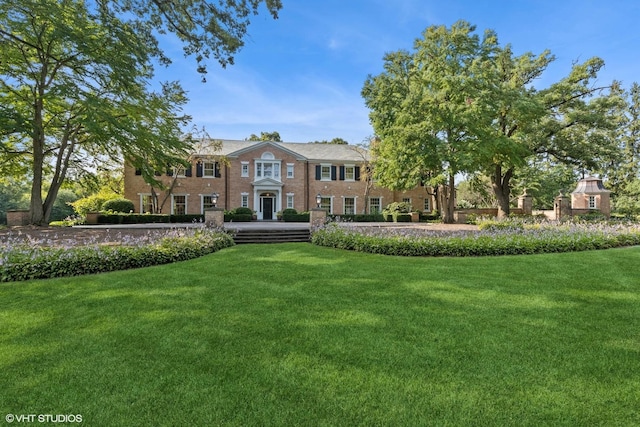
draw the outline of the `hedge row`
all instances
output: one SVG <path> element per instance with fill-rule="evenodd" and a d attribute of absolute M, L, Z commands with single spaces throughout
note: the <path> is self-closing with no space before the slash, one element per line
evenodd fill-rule
<path fill-rule="evenodd" d="M 174 223 L 197 222 L 204 222 L 204 215 L 198 214 L 173 215 L 161 214 L 105 214 L 107 213 L 98 215 L 97 220 L 98 224 L 131 224 L 154 223 Z"/>
<path fill-rule="evenodd" d="M 187 231 L 185 235 L 174 234 L 163 238 L 154 243 L 137 246 L 116 246 L 96 245 L 69 247 L 18 246 L 5 249 L 0 256 L 0 282 L 4 282 L 81 275 L 144 267 L 186 260 L 202 256 L 234 245 L 232 237 L 225 232 L 206 230 Z"/>
<path fill-rule="evenodd" d="M 484 256 L 553 253 L 602 249 L 625 246 L 640 245 L 640 230 L 638 226 L 623 228 L 618 227 L 606 228 L 559 226 L 518 231 L 513 229 L 482 231 L 475 233 L 464 233 L 449 235 L 426 235 L 404 230 L 357 230 L 332 223 L 313 232 L 311 242 L 317 245 L 349 250 L 388 255 L 413 256 Z"/>

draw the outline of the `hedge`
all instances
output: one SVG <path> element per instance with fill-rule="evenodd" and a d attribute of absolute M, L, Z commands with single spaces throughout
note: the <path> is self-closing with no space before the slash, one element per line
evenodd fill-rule
<path fill-rule="evenodd" d="M 98 215 L 97 220 L 98 224 L 132 224 L 155 223 L 181 223 L 204 222 L 204 215 L 198 214 L 173 215 L 161 214 L 128 214 L 124 213 L 116 214 L 109 214 L 105 213 Z"/>
<path fill-rule="evenodd" d="M 62 247 L 48 247 L 37 244 L 31 246 L 24 244 L 17 244 L 11 247 L 5 247 L 0 255 L 0 282 L 4 282 L 80 275 L 151 266 L 196 258 L 234 245 L 233 239 L 229 234 L 219 231 L 209 230 L 181 231 L 173 230 L 157 241 L 138 245 L 123 245 L 117 246 L 96 244 L 84 246 Z"/>
<path fill-rule="evenodd" d="M 463 232 L 444 234 L 433 233 L 427 234 L 423 231 L 412 229 L 392 229 L 360 227 L 345 227 L 335 223 L 331 223 L 314 231 L 311 239 L 312 243 L 322 246 L 379 254 L 407 256 L 487 256 L 550 253 L 604 249 L 625 246 L 640 245 L 640 228 L 637 224 L 624 227 L 603 225 L 585 224 L 555 225 L 547 226 L 535 225 L 530 228 L 519 230 L 513 227 L 500 229 L 494 228 L 476 232 Z"/>

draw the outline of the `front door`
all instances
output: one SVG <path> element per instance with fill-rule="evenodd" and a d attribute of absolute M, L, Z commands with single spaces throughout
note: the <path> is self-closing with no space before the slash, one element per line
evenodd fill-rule
<path fill-rule="evenodd" d="M 273 218 L 273 200 L 275 200 L 271 197 L 264 197 L 262 198 L 263 204 L 263 220 L 272 220 Z"/>

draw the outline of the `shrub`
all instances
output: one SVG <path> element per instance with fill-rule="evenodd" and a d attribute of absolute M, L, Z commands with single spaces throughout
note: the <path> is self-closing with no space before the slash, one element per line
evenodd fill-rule
<path fill-rule="evenodd" d="M 102 206 L 102 211 L 107 211 L 127 213 L 133 212 L 134 208 L 134 203 L 128 199 L 120 198 L 111 199 L 104 202 Z"/>
<path fill-rule="evenodd" d="M 412 211 L 412 207 L 410 203 L 406 202 L 393 202 L 388 205 L 383 209 L 383 213 L 393 214 L 396 213 L 409 213 Z"/>
<path fill-rule="evenodd" d="M 310 214 L 309 212 L 297 213 L 291 213 L 285 214 L 283 210 L 283 214 L 282 217 L 285 222 L 309 222 L 310 220 Z"/>
<path fill-rule="evenodd" d="M 74 216 L 74 207 L 70 204 L 78 200 L 78 196 L 72 191 L 67 189 L 60 189 L 53 205 L 52 210 L 50 216 L 50 221 L 61 221 L 68 217 Z"/>
<path fill-rule="evenodd" d="M 71 203 L 74 209 L 77 214 L 84 217 L 89 212 L 99 212 L 102 208 L 103 204 L 108 200 L 119 198 L 121 197 L 114 193 L 106 191 L 100 191 L 99 193 L 91 195 L 87 197 L 79 199 Z"/>
<path fill-rule="evenodd" d="M 0 282 L 38 279 L 89 274 L 162 264 L 190 259 L 208 254 L 227 247 L 234 245 L 233 238 L 228 234 L 220 231 L 206 230 L 173 230 L 157 241 L 148 242 L 143 239 L 136 239 L 133 245 L 107 246 L 98 244 L 70 247 L 49 247 L 33 241 L 30 246 L 23 243 L 13 245 L 9 242 L 0 254 Z"/>
<path fill-rule="evenodd" d="M 298 214 L 297 210 L 292 208 L 287 208 L 282 211 L 283 218 L 286 215 L 294 215 Z"/>
<path fill-rule="evenodd" d="M 232 213 L 238 215 L 236 214 L 245 215 L 253 215 L 253 210 L 247 207 L 238 207 L 233 210 Z"/>

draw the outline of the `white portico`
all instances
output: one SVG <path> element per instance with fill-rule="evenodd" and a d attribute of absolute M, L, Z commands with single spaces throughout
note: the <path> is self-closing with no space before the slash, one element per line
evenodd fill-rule
<path fill-rule="evenodd" d="M 262 154 L 260 158 L 254 160 L 254 181 L 252 182 L 253 190 L 253 209 L 256 213 L 258 220 L 272 220 L 276 219 L 276 213 L 282 209 L 282 190 L 283 184 L 281 180 L 281 159 L 276 159 L 272 152 L 267 151 Z"/>

